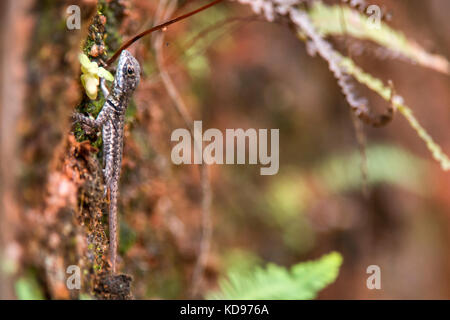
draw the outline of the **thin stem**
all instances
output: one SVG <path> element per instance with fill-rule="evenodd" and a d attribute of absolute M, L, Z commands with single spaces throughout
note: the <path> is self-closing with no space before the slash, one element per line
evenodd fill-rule
<path fill-rule="evenodd" d="M 200 12 L 209 8 L 223 1 L 224 0 L 216 0 L 212 2 L 195 10 L 180 16 L 151 28 L 140 33 L 129 40 L 119 48 L 115 54 L 105 63 L 109 65 L 117 59 L 121 52 L 127 48 L 136 41 L 145 36 L 153 32 L 164 28 L 172 24 L 182 20 Z"/>

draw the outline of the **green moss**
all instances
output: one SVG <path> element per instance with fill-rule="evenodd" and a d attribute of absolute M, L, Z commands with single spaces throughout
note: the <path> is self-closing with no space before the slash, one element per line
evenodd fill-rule
<path fill-rule="evenodd" d="M 98 3 L 98 14 L 106 16 L 106 23 L 105 27 L 106 31 L 106 34 L 104 38 L 107 51 L 114 51 L 118 49 L 122 40 L 118 28 L 123 17 L 124 12 L 124 8 L 116 1 L 109 1 L 108 3 L 104 0 L 100 0 Z"/>

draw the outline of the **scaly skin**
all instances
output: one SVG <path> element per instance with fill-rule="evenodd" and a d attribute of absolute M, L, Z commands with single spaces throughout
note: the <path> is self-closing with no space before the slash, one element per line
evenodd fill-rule
<path fill-rule="evenodd" d="M 103 172 L 105 187 L 105 193 L 109 192 L 109 221 L 110 243 L 110 257 L 112 272 L 116 273 L 116 266 L 118 239 L 117 206 L 118 190 L 121 169 L 123 146 L 124 125 L 126 108 L 140 80 L 140 67 L 138 62 L 128 51 L 124 50 L 120 56 L 116 73 L 111 93 L 108 92 L 102 80 L 102 89 L 106 99 L 101 111 L 95 120 L 79 113 L 74 113 L 74 119 L 78 122 L 82 123 L 96 129 L 102 128 L 103 150 Z"/>

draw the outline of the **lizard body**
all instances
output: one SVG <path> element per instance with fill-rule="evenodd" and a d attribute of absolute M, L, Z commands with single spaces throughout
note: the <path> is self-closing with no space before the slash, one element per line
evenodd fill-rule
<path fill-rule="evenodd" d="M 101 84 L 101 88 L 106 99 L 101 111 L 95 120 L 79 113 L 74 113 L 74 119 L 78 122 L 82 123 L 96 129 L 102 129 L 103 151 L 103 174 L 105 186 L 105 196 L 109 190 L 109 222 L 110 244 L 110 258 L 113 274 L 116 270 L 116 265 L 118 238 L 117 207 L 118 189 L 118 185 L 120 177 L 122 158 L 125 115 L 128 104 L 140 80 L 140 67 L 138 62 L 128 51 L 124 50 L 120 56 L 117 69 L 112 88 L 111 93 L 109 93 L 102 78 Z"/>

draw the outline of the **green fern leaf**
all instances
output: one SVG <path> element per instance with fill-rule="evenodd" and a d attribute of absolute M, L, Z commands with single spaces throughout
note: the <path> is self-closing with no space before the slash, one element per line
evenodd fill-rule
<path fill-rule="evenodd" d="M 383 22 L 380 23 L 380 28 L 375 28 L 372 26 L 369 18 L 355 10 L 346 7 L 325 5 L 320 2 L 315 2 L 313 7 L 309 15 L 319 33 L 323 36 L 349 35 L 355 38 L 363 40 L 370 40 L 384 47 L 392 50 L 403 55 L 412 61 L 424 67 L 427 67 L 439 72 L 450 74 L 450 64 L 444 56 L 430 54 L 417 43 L 409 39 L 402 33 L 393 29 Z M 345 17 L 345 24 L 342 23 L 342 17 Z"/>
<path fill-rule="evenodd" d="M 220 292 L 214 292 L 207 295 L 207 299 L 217 299 L 258 300 L 276 299 L 291 300 L 297 299 L 301 300 L 314 299 L 319 291 L 335 281 L 342 263 L 342 257 L 338 252 L 333 252 L 324 256 L 317 260 L 300 263 L 295 265 L 289 270 L 284 267 L 273 264 L 268 264 L 266 268 L 257 267 L 251 272 L 240 273 L 232 272 L 228 274 L 228 279 L 219 280 Z"/>

